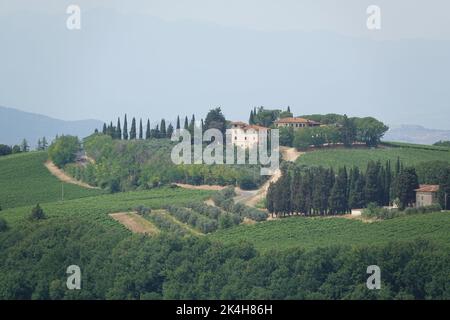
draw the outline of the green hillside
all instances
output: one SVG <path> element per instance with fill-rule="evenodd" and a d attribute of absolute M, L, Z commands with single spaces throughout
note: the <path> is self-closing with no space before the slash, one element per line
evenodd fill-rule
<path fill-rule="evenodd" d="M 44 164 L 47 158 L 46 152 L 30 152 L 0 157 L 0 205 L 3 209 L 27 205 L 56 201 L 61 199 L 61 182 L 48 171 Z M 64 198 L 68 200 L 101 194 L 104 191 L 92 189 L 86 189 L 76 185 L 64 183 Z"/>
<path fill-rule="evenodd" d="M 424 161 L 443 160 L 450 161 L 450 153 L 449 149 L 428 146 L 405 144 L 390 144 L 389 147 L 385 146 L 384 147 L 368 149 L 369 148 L 339 149 L 326 149 L 308 152 L 301 156 L 297 161 L 298 164 L 339 168 L 345 166 L 349 167 L 356 166 L 361 168 L 365 168 L 370 160 L 379 160 L 383 162 L 390 160 L 393 162 L 399 157 L 405 165 L 414 165 Z"/>
<path fill-rule="evenodd" d="M 323 218 L 319 217 L 313 218 L 293 217 L 251 225 L 243 225 L 230 229 L 217 232 L 211 235 L 211 239 L 226 243 L 245 241 L 252 243 L 257 249 L 265 251 L 293 248 L 301 248 L 310 249 L 335 245 L 348 245 L 361 246 L 385 244 L 391 241 L 405 241 L 419 239 L 433 240 L 450 247 L 450 212 L 429 214 L 417 215 L 369 223 L 342 218 Z"/>

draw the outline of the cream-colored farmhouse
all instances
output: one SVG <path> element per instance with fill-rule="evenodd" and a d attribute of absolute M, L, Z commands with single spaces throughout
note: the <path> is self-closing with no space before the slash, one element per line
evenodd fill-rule
<path fill-rule="evenodd" d="M 416 194 L 416 207 L 419 207 L 430 206 L 438 203 L 438 197 L 439 185 L 428 185 L 422 184 L 419 188 L 415 190 Z"/>
<path fill-rule="evenodd" d="M 243 122 L 238 121 L 236 122 L 231 122 L 230 126 L 231 140 L 234 145 L 245 149 L 247 148 L 251 148 L 258 145 L 259 137 L 259 132 L 262 131 L 266 132 L 269 130 L 268 128 L 256 125 L 250 125 Z"/>

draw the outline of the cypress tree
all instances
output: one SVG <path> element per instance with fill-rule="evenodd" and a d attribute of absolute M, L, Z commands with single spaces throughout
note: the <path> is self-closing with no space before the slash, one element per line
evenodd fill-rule
<path fill-rule="evenodd" d="M 312 205 L 314 213 L 323 215 L 327 214 L 329 193 L 328 180 L 329 179 L 328 174 L 329 171 L 321 167 L 313 170 L 315 178 L 314 178 L 312 190 Z"/>
<path fill-rule="evenodd" d="M 379 166 L 374 161 L 369 161 L 366 172 L 366 179 L 364 193 L 365 200 L 367 204 L 371 203 L 375 203 L 381 205 L 379 202 L 379 193 L 380 195 L 379 188 Z"/>
<path fill-rule="evenodd" d="M 145 138 L 146 140 L 150 139 L 151 135 L 151 133 L 150 122 L 148 118 L 147 122 L 146 131 Z"/>
<path fill-rule="evenodd" d="M 385 190 L 384 199 L 385 203 L 389 205 L 391 197 L 390 198 L 391 192 L 392 178 L 392 174 L 391 163 L 389 159 L 386 163 L 385 178 Z"/>
<path fill-rule="evenodd" d="M 181 128 L 180 125 L 180 118 L 178 114 L 176 124 L 176 128 L 177 130 Z"/>
<path fill-rule="evenodd" d="M 395 176 L 398 176 L 400 173 L 401 168 L 400 159 L 398 156 L 397 159 L 395 170 Z"/>
<path fill-rule="evenodd" d="M 292 176 L 291 191 L 291 206 L 292 212 L 299 213 L 303 212 L 303 208 L 301 205 L 302 198 L 300 185 L 301 183 L 301 173 L 298 167 L 293 170 Z"/>
<path fill-rule="evenodd" d="M 249 124 L 252 125 L 254 124 L 254 117 L 253 110 L 251 110 L 249 120 Z"/>
<path fill-rule="evenodd" d="M 352 209 L 360 209 L 365 207 L 366 205 L 364 199 L 364 195 L 365 179 L 363 175 L 359 170 L 360 169 L 356 167 L 353 171 L 353 174 L 351 178 L 352 182 L 351 183 L 351 187 L 349 197 L 349 208 Z"/>
<path fill-rule="evenodd" d="M 117 125 L 116 138 L 120 140 L 122 139 L 122 132 L 121 127 L 120 118 L 118 118 Z"/>
<path fill-rule="evenodd" d="M 346 196 L 347 184 L 347 174 L 345 168 L 341 168 L 343 169 L 339 169 L 338 175 L 336 179 L 333 187 L 330 194 L 329 201 L 330 212 L 333 214 L 342 214 L 348 212 L 348 200 Z"/>
<path fill-rule="evenodd" d="M 160 138 L 160 134 L 159 125 L 157 124 L 155 129 L 151 130 L 151 134 L 152 138 L 156 138 L 156 139 Z"/>
<path fill-rule="evenodd" d="M 443 173 L 440 178 L 439 188 L 439 192 L 438 197 L 439 195 L 439 201 L 443 209 L 446 210 L 450 209 L 450 167 L 448 167 Z"/>
<path fill-rule="evenodd" d="M 184 128 L 185 130 L 189 130 L 189 125 L 187 115 L 185 118 L 184 124 Z"/>
<path fill-rule="evenodd" d="M 108 134 L 114 139 L 115 139 L 115 135 L 116 135 L 115 129 L 111 120 L 109 127 L 108 128 Z"/>
<path fill-rule="evenodd" d="M 30 147 L 29 146 L 29 145 L 26 139 L 23 139 L 21 145 L 21 151 L 24 152 L 28 152 Z"/>
<path fill-rule="evenodd" d="M 43 150 L 46 150 L 48 146 L 48 143 L 45 136 L 42 138 L 42 146 Z"/>
<path fill-rule="evenodd" d="M 173 125 L 170 123 L 167 129 L 167 135 L 166 133 L 167 138 L 171 139 L 169 138 L 171 138 L 174 131 Z"/>
<path fill-rule="evenodd" d="M 189 126 L 189 131 L 192 136 L 194 134 L 195 122 L 195 116 L 193 113 Z"/>
<path fill-rule="evenodd" d="M 130 132 L 130 140 L 135 140 L 136 138 L 136 121 L 134 117 L 133 116 L 132 121 Z"/>
<path fill-rule="evenodd" d="M 378 188 L 379 186 L 378 195 L 378 199 L 377 203 L 378 203 L 381 205 L 386 205 L 385 200 L 385 196 L 386 184 L 385 186 L 386 179 L 386 175 L 385 168 L 383 168 L 380 164 L 379 168 L 378 179 Z"/>
<path fill-rule="evenodd" d="M 102 132 L 103 134 L 107 134 L 107 130 L 106 123 L 104 123 L 103 126 Z"/>
<path fill-rule="evenodd" d="M 418 178 L 416 172 L 414 168 L 410 167 L 411 168 L 404 168 L 396 179 L 397 191 L 396 195 L 399 201 L 399 206 L 401 210 L 405 209 L 405 208 L 413 203 L 416 199 L 416 195 L 414 190 L 419 187 Z"/>
<path fill-rule="evenodd" d="M 124 118 L 123 133 L 123 138 L 124 140 L 128 140 L 128 133 L 127 120 L 127 116 L 126 113 Z"/>
<path fill-rule="evenodd" d="M 143 138 L 143 129 L 142 122 L 142 118 L 140 119 L 139 130 L 139 139 L 142 140 Z"/>
<path fill-rule="evenodd" d="M 160 135 L 158 135 L 162 138 L 165 138 L 167 134 L 166 130 L 166 126 L 165 119 L 163 119 L 162 118 L 161 123 L 159 131 L 160 129 Z"/>

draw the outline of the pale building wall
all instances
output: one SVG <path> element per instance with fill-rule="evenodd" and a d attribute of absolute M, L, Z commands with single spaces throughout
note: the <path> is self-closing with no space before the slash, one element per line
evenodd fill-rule
<path fill-rule="evenodd" d="M 231 135 L 232 143 L 237 146 L 243 148 L 247 148 L 252 147 L 258 144 L 258 131 L 257 131 L 253 129 L 246 130 L 239 128 L 232 128 L 231 131 Z"/>
<path fill-rule="evenodd" d="M 416 195 L 416 207 L 421 207 L 434 205 L 434 204 L 438 203 L 438 199 L 437 194 L 436 192 L 417 192 Z"/>

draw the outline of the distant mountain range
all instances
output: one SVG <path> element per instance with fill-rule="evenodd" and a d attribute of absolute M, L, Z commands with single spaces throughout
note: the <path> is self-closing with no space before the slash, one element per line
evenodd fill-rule
<path fill-rule="evenodd" d="M 57 135 L 66 134 L 75 135 L 82 138 L 92 133 L 97 127 L 100 131 L 104 123 L 96 120 L 65 121 L 38 114 L 25 112 L 15 109 L 0 106 L 0 144 L 5 144 L 9 145 L 18 144 L 25 138 L 33 149 L 37 144 L 38 139 L 45 136 L 49 142 Z"/>
<path fill-rule="evenodd" d="M 410 143 L 425 144 L 433 144 L 441 140 L 447 141 L 450 140 L 450 130 L 445 130 L 429 129 L 419 125 L 402 125 L 398 126 L 393 126 L 386 134 L 383 140 L 388 141 L 393 141 Z"/>

